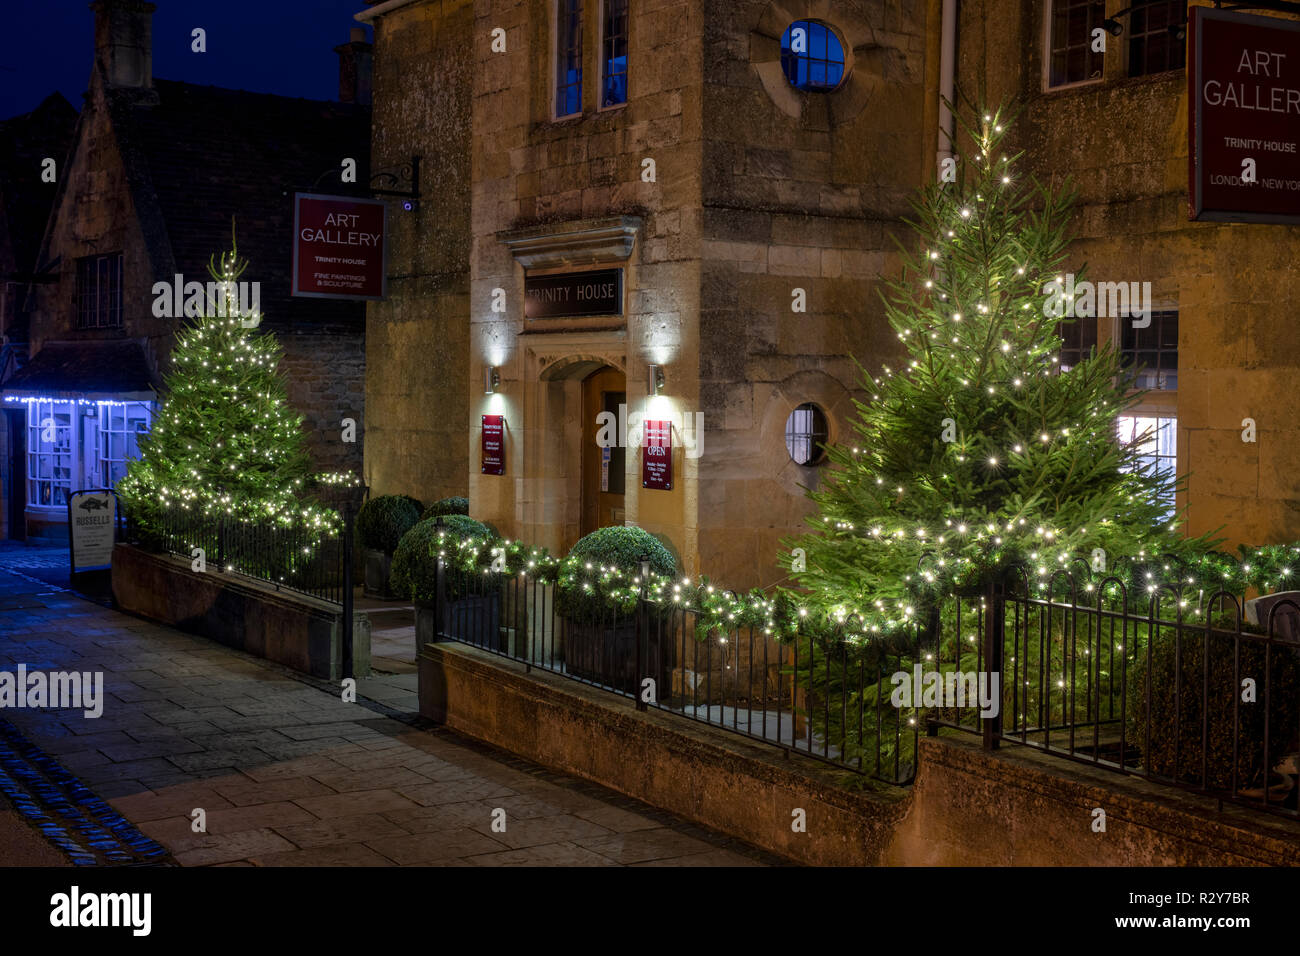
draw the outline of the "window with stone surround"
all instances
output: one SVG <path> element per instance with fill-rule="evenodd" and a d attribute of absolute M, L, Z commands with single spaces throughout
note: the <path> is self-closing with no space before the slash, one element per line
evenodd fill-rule
<path fill-rule="evenodd" d="M 76 292 L 76 323 L 78 328 L 120 328 L 122 324 L 122 288 L 123 258 L 121 252 L 107 255 L 88 256 L 77 259 Z"/>
<path fill-rule="evenodd" d="M 1147 4 L 1135 8 L 1130 15 L 1126 32 L 1128 57 L 1127 70 L 1129 76 L 1136 77 L 1185 67 L 1185 45 L 1186 0 L 1149 0 Z"/>
<path fill-rule="evenodd" d="M 1057 87 L 1102 79 L 1103 53 L 1093 51 L 1093 30 L 1101 28 L 1105 15 L 1105 0 L 1045 0 L 1048 14 L 1046 72 L 1047 86 Z"/>
<path fill-rule="evenodd" d="M 810 402 L 801 404 L 792 411 L 787 420 L 785 428 L 785 439 L 787 450 L 793 463 L 803 466 L 813 466 L 821 463 L 825 458 L 825 447 L 829 434 L 829 428 L 826 415 L 818 405 Z"/>
<path fill-rule="evenodd" d="M 582 0 L 557 0 L 556 35 L 555 107 L 554 111 L 556 119 L 582 114 L 582 71 L 583 49 Z"/>
<path fill-rule="evenodd" d="M 1148 473 L 1172 480 L 1176 473 L 1176 451 L 1177 417 L 1171 416 L 1134 414 L 1119 417 L 1116 422 L 1119 441 L 1124 444 L 1136 443 L 1138 467 L 1148 469 Z M 1171 491 L 1162 501 L 1166 516 L 1172 518 L 1175 513 L 1175 500 Z"/>
<path fill-rule="evenodd" d="M 601 52 L 602 76 L 601 107 L 605 108 L 625 104 L 628 97 L 628 33 L 629 27 L 628 0 L 602 0 L 602 48 Z"/>
<path fill-rule="evenodd" d="M 797 89 L 813 92 L 828 92 L 838 88 L 844 77 L 846 60 L 842 41 L 832 27 L 818 20 L 799 20 L 790 24 L 781 38 L 781 58 L 783 70 L 788 81 Z"/>

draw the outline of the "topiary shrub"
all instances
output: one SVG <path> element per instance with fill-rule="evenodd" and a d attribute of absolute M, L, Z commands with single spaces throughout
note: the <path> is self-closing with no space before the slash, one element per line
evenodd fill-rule
<path fill-rule="evenodd" d="M 1264 642 L 1242 638 L 1238 663 L 1232 634 L 1215 630 L 1209 633 L 1208 680 L 1206 684 L 1204 632 L 1184 631 L 1176 649 L 1173 629 L 1162 629 L 1151 642 L 1149 666 L 1146 649 L 1138 651 L 1128 673 L 1128 738 L 1137 747 L 1147 748 L 1147 683 L 1150 678 L 1150 741 L 1142 762 L 1151 773 L 1216 790 L 1233 788 L 1234 705 L 1238 718 L 1236 774 L 1237 789 L 1263 788 L 1269 770 L 1295 748 L 1300 715 L 1300 649 L 1274 647 L 1268 655 L 1268 677 L 1266 681 Z M 1243 702 L 1241 680 L 1253 677 L 1256 687 L 1256 702 Z M 1269 754 L 1264 754 L 1264 728 L 1266 708 L 1269 715 Z M 1202 722 L 1208 713 L 1207 748 L 1202 747 Z M 1209 755 L 1203 775 L 1202 764 L 1204 752 Z"/>
<path fill-rule="evenodd" d="M 400 495 L 400 497 L 408 501 L 415 507 L 417 514 L 421 514 L 425 509 L 423 502 L 419 499 L 408 495 Z"/>
<path fill-rule="evenodd" d="M 648 556 L 652 573 L 673 577 L 677 572 L 677 564 L 672 555 L 654 535 L 638 527 L 613 526 L 598 529 L 579 540 L 561 565 L 556 596 L 556 609 L 562 616 L 579 621 L 596 621 L 609 618 L 613 607 L 629 613 L 636 603 L 636 589 L 632 579 L 639 575 L 641 556 Z"/>
<path fill-rule="evenodd" d="M 496 539 L 483 524 L 465 515 L 443 515 L 444 549 L 448 555 L 444 574 L 445 598 L 450 601 L 460 600 L 469 594 L 481 594 L 495 591 L 500 582 L 496 575 L 482 575 L 482 569 L 492 566 L 491 543 Z M 438 518 L 420 520 L 401 539 L 393 557 L 390 583 L 395 592 L 419 605 L 428 607 L 434 603 L 436 583 L 436 568 L 435 557 L 439 533 Z M 463 552 L 463 561 L 456 561 L 457 545 L 467 539 L 485 543 L 473 557 Z M 476 580 L 480 574 L 484 581 Z"/>
<path fill-rule="evenodd" d="M 394 553 L 401 539 L 419 520 L 419 511 L 412 499 L 397 495 L 383 495 L 369 500 L 362 506 L 357 516 L 357 531 L 362 547 L 390 555 Z"/>
<path fill-rule="evenodd" d="M 425 520 L 439 516 L 452 515 L 469 515 L 469 501 L 463 496 L 451 496 L 436 501 L 425 509 L 421 515 L 421 520 Z"/>

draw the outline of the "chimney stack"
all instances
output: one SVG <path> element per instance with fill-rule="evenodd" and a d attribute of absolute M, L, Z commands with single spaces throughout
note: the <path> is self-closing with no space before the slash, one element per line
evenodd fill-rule
<path fill-rule="evenodd" d="M 95 14 L 95 51 L 97 66 L 102 69 L 105 82 L 111 88 L 152 89 L 151 19 L 156 5 L 140 0 L 96 0 L 89 5 Z"/>
<path fill-rule="evenodd" d="M 352 27 L 349 42 L 334 48 L 339 57 L 340 68 L 339 77 L 339 100 L 343 103 L 370 106 L 372 101 L 372 77 L 373 45 L 365 41 L 365 30 L 361 27 Z"/>

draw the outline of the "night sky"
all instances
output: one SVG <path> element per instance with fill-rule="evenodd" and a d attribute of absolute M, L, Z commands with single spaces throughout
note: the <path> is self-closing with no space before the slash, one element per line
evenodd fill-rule
<path fill-rule="evenodd" d="M 348 40 L 350 27 L 361 26 L 352 16 L 366 7 L 362 0 L 154 0 L 157 9 L 153 16 L 153 73 L 158 78 L 316 99 L 338 99 L 338 59 L 332 48 Z M 93 64 L 93 15 L 86 0 L 18 0 L 5 3 L 0 45 L 0 120 L 31 110 L 52 91 L 59 90 L 79 110 Z M 191 31 L 198 26 L 207 31 L 207 53 L 191 53 Z"/>

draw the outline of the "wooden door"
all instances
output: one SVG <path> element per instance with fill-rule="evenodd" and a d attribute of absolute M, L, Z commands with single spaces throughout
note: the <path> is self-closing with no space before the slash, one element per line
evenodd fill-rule
<path fill-rule="evenodd" d="M 622 430 L 626 423 L 626 410 L 619 411 L 626 403 L 626 382 L 624 373 L 607 366 L 590 375 L 583 383 L 582 492 L 582 535 L 602 527 L 623 524 L 626 447 L 626 437 Z M 597 442 L 601 432 L 602 412 L 610 413 L 617 424 L 605 434 L 612 432 L 617 443 L 611 447 L 603 447 Z"/>

